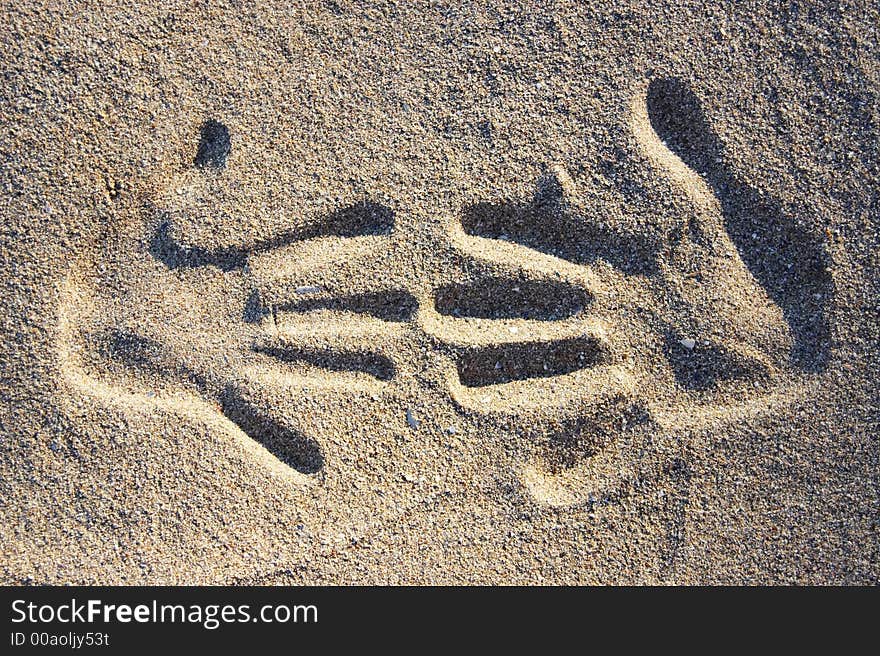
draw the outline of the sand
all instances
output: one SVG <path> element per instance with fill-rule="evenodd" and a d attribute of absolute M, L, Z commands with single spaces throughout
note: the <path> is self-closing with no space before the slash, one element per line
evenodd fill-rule
<path fill-rule="evenodd" d="M 317 3 L 152 3 L 136 8 L 74 2 L 3 4 L 0 156 L 3 337 L 0 348 L 0 581 L 7 584 L 594 583 L 876 583 L 880 577 L 878 399 L 880 12 L 870 3 L 772 10 L 664 3 L 373 3 L 340 1 Z"/>

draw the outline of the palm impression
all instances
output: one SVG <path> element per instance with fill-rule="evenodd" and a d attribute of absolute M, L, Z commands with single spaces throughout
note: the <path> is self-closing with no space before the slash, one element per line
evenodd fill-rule
<path fill-rule="evenodd" d="M 827 330 L 823 310 L 830 283 L 820 256 L 804 259 L 791 245 L 808 239 L 778 209 L 725 167 L 723 149 L 687 88 L 675 81 L 658 81 L 633 101 L 631 135 L 642 158 L 631 167 L 664 182 L 652 216 L 605 213 L 563 164 L 549 164 L 530 197 L 472 202 L 448 220 L 445 238 L 410 256 L 413 245 L 391 208 L 366 199 L 331 213 L 293 220 L 288 230 L 251 239 L 246 247 L 210 249 L 180 230 L 184 202 L 158 203 L 148 220 L 148 239 L 130 238 L 71 274 L 65 355 L 69 377 L 87 394 L 149 404 L 182 404 L 231 433 L 248 435 L 303 482 L 324 477 L 335 453 L 310 432 L 302 415 L 288 413 L 290 395 L 323 392 L 381 400 L 388 413 L 407 418 L 402 430 L 418 432 L 424 419 L 398 391 L 400 380 L 416 380 L 424 392 L 451 406 L 458 419 L 448 431 L 497 431 L 516 443 L 523 488 L 540 501 L 557 505 L 583 503 L 599 480 L 608 481 L 645 437 L 708 429 L 774 408 L 827 359 Z M 229 150 L 229 135 L 221 124 L 207 123 L 188 184 L 203 184 L 203 169 L 221 169 Z M 148 292 L 137 315 L 122 312 L 115 296 L 135 293 L 131 279 Z M 114 293 L 85 283 L 93 266 L 113 267 Z M 750 234 L 752 221 L 773 241 L 743 258 L 741 244 Z M 138 258 L 125 257 L 125 248 L 140 250 Z"/>

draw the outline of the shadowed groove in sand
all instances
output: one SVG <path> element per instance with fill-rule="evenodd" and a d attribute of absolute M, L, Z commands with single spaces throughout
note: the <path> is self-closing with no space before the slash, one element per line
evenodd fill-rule
<path fill-rule="evenodd" d="M 665 342 L 664 351 L 677 383 L 686 389 L 696 391 L 708 390 L 726 381 L 738 380 L 749 381 L 765 380 L 771 375 L 765 363 L 725 347 L 720 344 L 700 342 L 691 350 L 685 348 L 680 344 L 678 335 L 667 333 Z"/>
<path fill-rule="evenodd" d="M 605 400 L 599 405 L 588 410 L 560 420 L 546 442 L 543 455 L 543 464 L 547 471 L 554 473 L 575 467 L 585 460 L 594 456 L 607 447 L 623 432 L 649 423 L 651 418 L 647 408 L 624 395 L 617 395 Z"/>
<path fill-rule="evenodd" d="M 562 375 L 599 364 L 603 358 L 603 351 L 600 341 L 593 337 L 578 337 L 548 342 L 518 342 L 466 349 L 461 352 L 457 360 L 459 382 L 466 387 L 478 387 L 501 384 L 519 380 Z"/>
<path fill-rule="evenodd" d="M 243 268 L 249 256 L 283 247 L 299 241 L 322 237 L 351 237 L 389 235 L 394 227 L 394 213 L 389 207 L 369 201 L 364 201 L 333 212 L 317 221 L 282 233 L 269 239 L 258 241 L 246 248 L 223 248 L 211 250 L 198 246 L 187 246 L 180 243 L 174 238 L 172 222 L 164 212 L 148 246 L 150 254 L 169 268 L 189 268 L 205 266 L 215 266 L 225 271 Z"/>
<path fill-rule="evenodd" d="M 392 379 L 396 371 L 394 363 L 388 358 L 379 354 L 362 351 L 349 351 L 341 349 L 313 349 L 292 345 L 277 346 L 260 344 L 253 346 L 254 351 L 275 358 L 280 361 L 294 364 L 298 363 L 310 365 L 325 370 L 337 372 L 359 372 L 367 374 L 381 381 L 387 381 Z"/>
<path fill-rule="evenodd" d="M 228 387 L 221 396 L 220 403 L 224 416 L 236 425 L 247 435 L 262 445 L 279 460 L 303 474 L 315 474 L 323 468 L 324 458 L 318 443 L 301 433 L 285 426 L 262 413 L 247 401 L 232 387 Z"/>
<path fill-rule="evenodd" d="M 382 291 L 324 298 L 311 298 L 280 304 L 276 306 L 277 311 L 294 312 L 307 312 L 321 310 L 343 311 L 352 313 L 369 315 L 381 320 L 391 322 L 407 322 L 412 318 L 418 307 L 418 302 L 412 294 L 406 291 L 398 290 L 386 290 Z M 265 314 L 268 310 L 261 310 Z"/>
<path fill-rule="evenodd" d="M 795 339 L 792 356 L 794 363 L 805 370 L 823 370 L 828 362 L 830 331 L 827 313 L 827 304 L 833 291 L 833 282 L 828 269 L 829 259 L 820 237 L 797 223 L 794 217 L 786 215 L 779 200 L 762 195 L 727 165 L 724 146 L 705 117 L 699 100 L 685 82 L 672 78 L 651 81 L 647 94 L 647 112 L 654 131 L 672 152 L 705 179 L 720 201 L 726 227 L 748 268 L 774 301 L 781 307 Z"/>
<path fill-rule="evenodd" d="M 158 342 L 121 329 L 112 329 L 102 336 L 102 345 L 100 350 L 105 356 L 131 366 L 147 368 L 156 368 L 161 357 L 162 347 Z"/>
<path fill-rule="evenodd" d="M 322 469 L 324 460 L 320 447 L 314 440 L 270 418 L 247 401 L 230 385 L 219 396 L 219 404 L 223 415 L 247 435 L 262 445 L 283 463 L 304 474 L 314 474 Z M 91 337 L 96 343 L 97 353 L 128 366 L 138 373 L 147 374 L 147 378 L 154 381 L 172 374 L 189 380 L 206 399 L 217 399 L 216 395 L 210 391 L 211 387 L 204 377 L 183 366 L 168 363 L 161 344 L 153 340 L 125 330 L 113 329 Z"/>
<path fill-rule="evenodd" d="M 435 308 L 440 315 L 492 319 L 518 319 L 552 321 L 571 317 L 581 313 L 592 300 L 591 294 L 581 287 L 561 281 L 518 280 L 508 277 L 486 276 L 478 280 L 467 283 L 454 283 L 438 288 L 435 298 Z"/>
<path fill-rule="evenodd" d="M 187 381 L 201 391 L 207 390 L 208 384 L 205 377 L 183 365 L 170 359 L 161 343 L 154 340 L 121 328 L 113 328 L 90 337 L 95 353 L 103 357 L 126 366 L 131 371 L 153 380 L 174 377 L 182 382 Z"/>
<path fill-rule="evenodd" d="M 510 241 L 577 264 L 589 264 L 602 259 L 626 274 L 647 275 L 657 270 L 656 247 L 645 237 L 596 225 L 582 216 L 566 202 L 560 185 L 550 178 L 545 178 L 539 185 L 534 197 L 529 201 L 479 202 L 465 208 L 461 222 L 465 233 L 473 236 Z"/>

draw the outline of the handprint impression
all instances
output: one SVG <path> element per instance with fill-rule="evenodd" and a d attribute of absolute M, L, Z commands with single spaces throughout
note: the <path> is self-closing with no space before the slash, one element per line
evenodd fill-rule
<path fill-rule="evenodd" d="M 188 331 L 179 308 L 155 302 L 152 317 L 117 320 L 109 330 L 88 335 L 79 357 L 105 369 L 119 366 L 148 376 L 178 379 L 220 410 L 224 417 L 292 468 L 306 475 L 322 471 L 325 455 L 319 444 L 274 410 L 297 374 L 311 387 L 330 386 L 344 372 L 346 389 L 386 389 L 407 365 L 401 335 L 411 334 L 431 345 L 445 365 L 444 381 L 463 421 L 493 425 L 533 440 L 548 472 L 566 470 L 601 452 L 628 427 L 672 421 L 722 392 L 749 398 L 766 393 L 779 372 L 822 368 L 828 356 L 828 327 L 823 306 L 832 289 L 820 244 L 724 165 L 723 148 L 701 113 L 696 97 L 681 82 L 653 81 L 634 112 L 634 139 L 646 157 L 635 166 L 664 183 L 673 203 L 658 198 L 653 224 L 596 206 L 560 164 L 550 167 L 531 199 L 495 200 L 466 207 L 443 243 L 431 245 L 428 266 L 447 266 L 437 277 L 389 277 L 390 253 L 411 247 L 395 230 L 392 210 L 374 203 L 362 202 L 247 247 L 211 250 L 177 241 L 173 217 L 159 221 L 148 250 L 156 266 L 178 274 L 175 285 L 190 285 L 188 272 L 213 272 L 217 289 L 240 301 L 209 335 L 192 335 L 183 347 L 162 343 L 155 325 Z M 226 301 L 205 299 L 215 309 Z"/>
<path fill-rule="evenodd" d="M 149 214 L 158 218 L 147 248 L 149 260 L 128 262 L 130 269 L 115 276 L 122 289 L 83 294 L 83 271 L 72 271 L 65 318 L 65 370 L 77 384 L 116 402 L 131 397 L 167 402 L 170 407 L 199 412 L 214 410 L 296 472 L 308 475 L 320 473 L 324 466 L 324 451 L 312 437 L 299 431 L 281 409 L 298 383 L 316 389 L 333 384 L 324 376 L 309 376 L 317 370 L 363 373 L 350 387 L 372 391 L 369 381 L 384 382 L 394 377 L 396 367 L 390 356 L 376 351 L 376 339 L 393 332 L 393 327 L 411 318 L 417 304 L 409 294 L 348 284 L 349 295 L 334 294 L 334 289 L 349 282 L 353 269 L 381 276 L 382 260 L 373 255 L 384 250 L 394 221 L 390 209 L 366 201 L 303 223 L 281 235 L 243 247 L 210 250 L 181 240 L 174 233 L 174 215 L 150 208 Z M 150 297 L 149 314 L 128 317 L 112 300 L 112 295 Z M 338 275 L 321 275 L 321 287 L 297 284 L 297 279 L 320 272 L 323 265 Z M 83 335 L 76 335 L 73 326 L 99 326 Z M 185 398 L 200 397 L 207 404 L 195 409 Z M 125 248 L 137 249 L 138 239 L 122 240 Z M 136 279 L 139 289 L 132 291 L 126 283 Z"/>

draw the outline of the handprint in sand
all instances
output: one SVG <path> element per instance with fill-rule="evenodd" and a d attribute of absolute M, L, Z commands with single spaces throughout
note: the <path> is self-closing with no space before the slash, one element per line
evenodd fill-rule
<path fill-rule="evenodd" d="M 565 505 L 593 498 L 597 480 L 614 481 L 646 443 L 670 442 L 665 448 L 674 451 L 688 434 L 722 429 L 726 423 L 755 419 L 804 393 L 809 373 L 825 365 L 830 347 L 824 307 L 832 291 L 821 243 L 727 166 L 723 147 L 702 114 L 696 97 L 678 80 L 655 81 L 633 99 L 628 156 L 610 166 L 635 193 L 649 196 L 650 215 L 635 214 L 625 202 L 597 202 L 596 183 L 587 176 L 583 186 L 559 164 L 550 166 L 529 199 L 495 199 L 468 206 L 451 228 L 449 243 L 460 259 L 459 270 L 434 291 L 434 313 L 420 312 L 425 331 L 436 337 L 456 363 L 447 380 L 458 405 L 502 428 L 528 436 L 535 449 L 521 476 L 534 495 L 552 504 Z"/>
<path fill-rule="evenodd" d="M 70 368 L 93 392 L 103 390 L 105 395 L 124 394 L 123 390 L 136 390 L 139 399 L 149 401 L 164 396 L 156 390 L 184 390 L 173 402 L 180 404 L 187 395 L 203 402 L 194 412 L 216 412 L 300 474 L 320 473 L 325 459 L 321 446 L 276 409 L 286 407 L 291 385 L 300 384 L 314 389 L 333 384 L 329 372 L 346 371 L 362 374 L 343 383 L 349 389 L 391 379 L 396 366 L 379 339 L 414 313 L 413 299 L 406 294 L 373 288 L 369 280 L 381 280 L 381 253 L 392 225 L 390 210 L 365 202 L 299 224 L 288 232 L 244 247 L 209 250 L 186 243 L 174 234 L 174 214 L 149 208 L 153 220 L 146 238 L 122 233 L 116 246 L 101 254 L 99 268 L 118 265 L 99 290 L 87 280 L 91 272 L 83 268 L 71 272 L 69 301 L 65 321 L 90 328 L 66 343 L 66 357 L 78 365 Z M 141 314 L 125 314 L 118 297 L 138 293 Z M 357 270 L 365 282 L 351 284 L 352 269 Z M 348 293 L 336 296 L 332 290 L 343 282 Z M 114 257 L 127 247 L 134 252 L 127 256 Z M 138 281 L 137 291 L 125 284 L 133 279 Z M 290 318 L 308 314 L 298 322 Z"/>
<path fill-rule="evenodd" d="M 335 457 L 306 426 L 323 418 L 289 412 L 291 394 L 326 389 L 339 396 L 382 397 L 386 414 L 399 416 L 422 396 L 455 407 L 460 431 L 475 438 L 492 433 L 513 444 L 524 485 L 538 500 L 557 505 L 581 503 L 601 478 L 619 471 L 640 439 L 707 429 L 786 402 L 777 385 L 822 364 L 828 353 L 821 303 L 830 286 L 819 255 L 810 261 L 792 259 L 782 247 L 771 248 L 777 258 L 760 257 L 730 237 L 744 226 L 737 213 L 757 195 L 724 165 L 723 151 L 683 84 L 655 82 L 635 97 L 630 124 L 631 158 L 622 164 L 633 186 L 641 176 L 663 184 L 645 185 L 640 193 L 654 194 L 652 215 L 632 214 L 624 199 L 599 199 L 589 176 L 571 174 L 562 163 L 549 164 L 528 198 L 491 198 L 464 204 L 458 216 L 442 216 L 443 234 L 431 243 L 415 243 L 390 207 L 369 200 L 351 201 L 336 211 L 293 219 L 287 228 L 265 235 L 238 235 L 234 245 L 217 248 L 186 233 L 186 194 L 223 183 L 221 176 L 194 171 L 179 183 L 184 198 L 145 205 L 146 231 L 124 230 L 118 244 L 71 273 L 65 356 L 77 380 L 93 392 L 113 395 L 114 385 L 135 391 L 142 403 L 156 402 L 154 388 L 184 388 L 195 411 L 246 435 L 307 479 Z M 198 166 L 221 169 L 229 144 L 211 142 L 199 148 Z M 136 293 L 131 281 L 138 280 L 140 313 L 123 313 L 114 298 Z M 751 211 L 764 222 L 785 222 L 764 200 Z M 114 269 L 97 285 L 90 283 L 96 265 Z M 320 407 L 327 414 L 351 412 L 352 403 Z M 208 140 L 229 140 L 224 131 L 212 125 Z"/>

